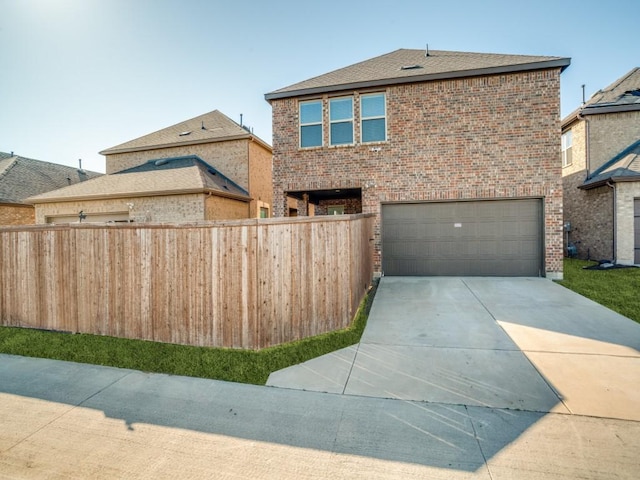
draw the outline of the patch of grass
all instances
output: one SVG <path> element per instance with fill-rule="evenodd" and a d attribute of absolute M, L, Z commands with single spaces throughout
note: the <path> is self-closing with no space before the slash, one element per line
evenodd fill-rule
<path fill-rule="evenodd" d="M 161 373 L 198 377 L 253 384 L 264 385 L 271 372 L 294 365 L 359 342 L 364 330 L 375 291 L 375 284 L 363 301 L 353 323 L 345 329 L 257 351 L 185 346 L 179 345 L 83 334 L 70 334 L 11 327 L 0 327 L 0 353 L 53 359 L 109 366 Z"/>
<path fill-rule="evenodd" d="M 587 270 L 582 267 L 596 264 L 593 262 L 571 259 L 564 259 L 564 279 L 558 283 L 639 323 L 640 323 L 640 268 L 627 268 L 603 270 Z"/>

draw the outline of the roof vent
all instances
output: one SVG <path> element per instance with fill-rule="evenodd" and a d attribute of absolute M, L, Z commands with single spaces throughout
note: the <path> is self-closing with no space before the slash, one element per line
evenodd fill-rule
<path fill-rule="evenodd" d="M 179 136 L 186 136 L 191 134 L 193 132 L 189 131 L 184 131 L 180 133 Z"/>
<path fill-rule="evenodd" d="M 406 65 L 401 67 L 401 70 L 411 70 L 424 68 L 422 66 L 417 64 L 412 64 L 414 65 Z"/>
<path fill-rule="evenodd" d="M 160 159 L 155 161 L 154 164 L 157 166 L 165 165 L 165 164 L 169 163 L 170 159 L 166 158 L 164 159 Z"/>

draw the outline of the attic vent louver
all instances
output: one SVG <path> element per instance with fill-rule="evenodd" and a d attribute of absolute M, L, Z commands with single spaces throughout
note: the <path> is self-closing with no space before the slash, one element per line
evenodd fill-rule
<path fill-rule="evenodd" d="M 401 70 L 411 70 L 424 68 L 422 66 L 417 64 L 412 64 L 414 65 L 406 65 L 401 67 Z"/>
<path fill-rule="evenodd" d="M 184 131 L 179 134 L 179 136 L 186 136 L 191 134 L 193 132 L 189 131 Z"/>

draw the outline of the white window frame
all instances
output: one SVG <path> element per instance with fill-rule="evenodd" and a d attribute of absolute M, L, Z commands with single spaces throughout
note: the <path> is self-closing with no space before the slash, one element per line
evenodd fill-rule
<path fill-rule="evenodd" d="M 328 99 L 329 109 L 329 146 L 339 146 L 354 145 L 355 140 L 354 121 L 354 98 L 353 94 L 348 96 L 334 97 Z M 334 120 L 331 119 L 331 105 L 333 101 L 340 101 L 343 100 L 351 100 L 351 117 L 349 118 Z M 351 134 L 352 138 L 350 143 L 334 143 L 332 136 L 332 129 L 331 127 L 335 124 L 340 124 L 343 123 L 351 123 Z"/>
<path fill-rule="evenodd" d="M 387 127 L 388 123 L 387 120 L 386 97 L 386 92 L 374 92 L 376 93 L 362 94 L 360 96 L 360 140 L 362 144 L 374 143 L 387 142 Z M 384 139 L 380 140 L 365 141 L 363 138 L 363 125 L 366 120 L 375 120 L 378 119 L 384 119 L 385 128 L 384 131 Z M 372 97 L 375 96 L 382 96 L 384 100 L 384 114 L 381 116 L 375 116 L 365 117 L 363 114 L 362 101 L 368 97 Z"/>
<path fill-rule="evenodd" d="M 313 100 L 303 101 L 299 102 L 298 106 L 299 124 L 299 148 L 303 149 L 314 148 L 318 148 L 324 146 L 324 124 L 323 120 L 324 114 L 324 103 L 322 99 L 315 99 Z M 320 125 L 321 136 L 319 145 L 302 146 L 302 144 L 303 134 L 302 136 L 303 127 L 312 126 L 316 126 Z M 306 104 L 311 104 L 314 103 L 319 103 L 321 111 L 320 121 L 313 122 L 303 123 L 301 114 L 302 106 Z"/>
<path fill-rule="evenodd" d="M 562 167 L 566 167 L 572 165 L 572 130 L 568 130 L 561 135 L 562 164 Z"/>

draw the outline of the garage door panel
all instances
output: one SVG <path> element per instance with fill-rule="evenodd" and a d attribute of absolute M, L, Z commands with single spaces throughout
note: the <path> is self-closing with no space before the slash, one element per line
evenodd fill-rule
<path fill-rule="evenodd" d="M 540 199 L 508 200 L 403 204 L 382 205 L 383 256 L 383 270 L 386 275 L 493 275 L 536 276 L 540 274 L 542 263 L 542 208 Z M 405 222 L 409 219 L 413 226 L 398 227 L 398 218 Z"/>

